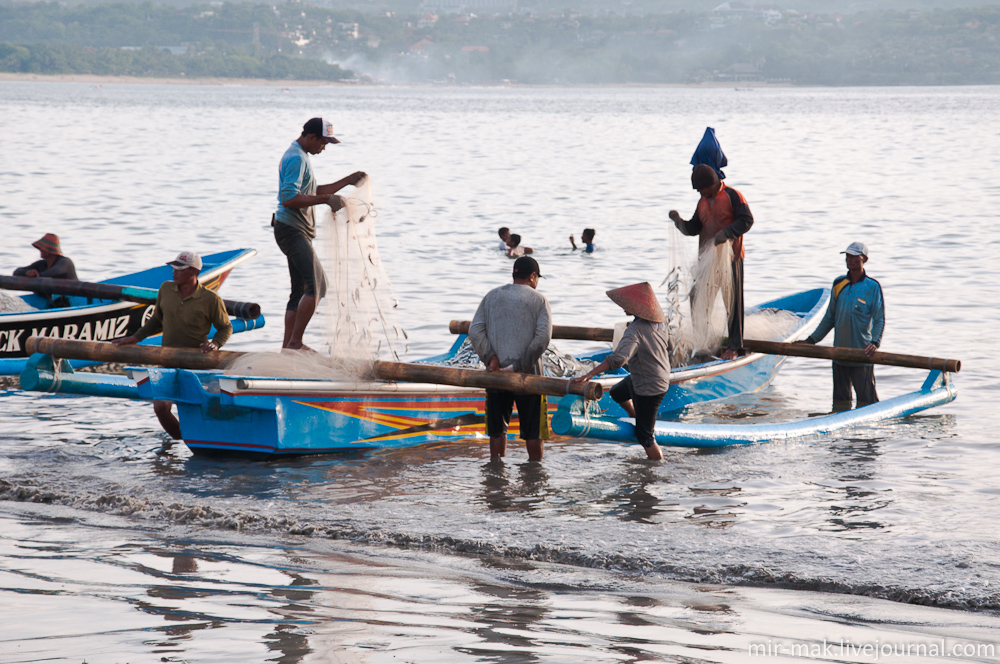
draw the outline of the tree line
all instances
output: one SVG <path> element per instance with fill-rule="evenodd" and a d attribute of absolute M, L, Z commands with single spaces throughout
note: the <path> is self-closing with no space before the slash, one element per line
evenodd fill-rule
<path fill-rule="evenodd" d="M 535 84 L 678 83 L 706 81 L 776 81 L 803 85 L 1000 84 L 1000 7 L 925 11 L 869 11 L 856 14 L 700 12 L 683 11 L 640 15 L 588 15 L 568 10 L 534 15 L 522 13 L 489 15 L 343 11 L 297 3 L 278 5 L 232 4 L 178 7 L 148 3 L 63 6 L 55 3 L 0 3 L 0 70 L 45 73 L 81 73 L 292 78 L 338 80 L 355 74 L 328 62 L 351 63 L 350 69 L 377 80 L 422 82 L 489 83 L 508 81 Z"/>

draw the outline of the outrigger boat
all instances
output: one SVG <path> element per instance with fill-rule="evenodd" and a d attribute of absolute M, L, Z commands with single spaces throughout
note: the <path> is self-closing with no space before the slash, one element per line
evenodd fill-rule
<path fill-rule="evenodd" d="M 21 387 L 28 390 L 175 401 L 184 441 L 195 455 L 226 455 L 260 459 L 281 456 L 412 446 L 430 442 L 485 437 L 484 392 L 480 389 L 421 383 L 370 381 L 353 382 L 229 375 L 217 370 L 146 368 L 129 369 L 129 377 L 73 373 L 67 362 L 37 354 L 21 374 Z M 731 361 L 716 360 L 680 369 L 672 377 L 664 412 L 673 412 L 689 404 L 759 390 L 772 381 L 785 357 L 753 353 Z M 830 298 L 828 289 L 816 289 L 773 300 L 747 311 L 748 317 L 758 311 L 781 310 L 794 313 L 799 321 L 778 341 L 791 341 L 806 337 L 817 324 Z M 447 353 L 421 361 L 429 365 L 440 364 L 455 356 L 465 339 L 461 335 Z M 578 402 L 574 395 L 549 400 L 549 415 L 555 414 L 562 401 Z M 610 375 L 594 381 L 608 388 L 620 379 L 621 375 Z M 605 395 L 598 407 L 611 411 L 619 407 Z M 598 361 L 609 351 L 589 357 Z"/>
<path fill-rule="evenodd" d="M 0 375 L 16 375 L 24 370 L 28 356 L 23 343 L 30 336 L 45 336 L 58 338 L 103 341 L 129 336 L 138 330 L 152 312 L 152 305 L 119 299 L 108 299 L 71 295 L 66 297 L 69 305 L 51 309 L 49 299 L 33 292 L 17 296 L 34 310 L 0 313 Z M 209 289 L 217 292 L 233 268 L 257 254 L 255 249 L 237 249 L 204 256 L 199 281 Z M 108 279 L 98 283 L 118 286 L 157 290 L 163 282 L 172 279 L 172 269 L 165 264 L 153 268 Z M 235 317 L 232 321 L 235 333 L 263 327 L 265 321 L 262 315 L 250 320 Z M 90 361 L 72 360 L 72 366 L 79 367 L 98 364 Z M 143 344 L 158 345 L 161 339 L 159 335 L 144 340 Z"/>

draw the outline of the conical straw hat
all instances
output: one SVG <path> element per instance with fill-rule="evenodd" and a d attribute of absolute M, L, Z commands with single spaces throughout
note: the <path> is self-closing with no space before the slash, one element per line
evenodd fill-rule
<path fill-rule="evenodd" d="M 57 235 L 51 233 L 47 233 L 38 241 L 31 243 L 33 247 L 61 256 L 62 254 L 59 239 Z"/>
<path fill-rule="evenodd" d="M 654 290 L 648 282 L 643 282 L 607 291 L 606 293 L 610 299 L 629 313 L 643 319 L 656 323 L 662 323 L 666 321 L 665 315 L 657 300 Z"/>

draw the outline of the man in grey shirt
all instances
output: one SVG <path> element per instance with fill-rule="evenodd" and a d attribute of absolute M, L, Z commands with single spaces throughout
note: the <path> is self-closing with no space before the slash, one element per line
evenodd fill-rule
<path fill-rule="evenodd" d="M 552 327 L 550 306 L 545 296 L 536 291 L 541 270 L 534 258 L 522 256 L 515 261 L 513 269 L 513 283 L 491 290 L 481 301 L 469 329 L 471 343 L 488 371 L 504 370 L 541 375 L 542 371 L 541 357 L 551 341 Z M 486 390 L 486 429 L 490 439 L 491 459 L 504 458 L 506 451 L 507 431 L 515 402 L 517 407 L 520 437 L 525 441 L 529 459 L 541 461 L 543 454 L 543 440 L 549 438 L 547 405 L 544 396 L 517 393 L 501 390 Z"/>

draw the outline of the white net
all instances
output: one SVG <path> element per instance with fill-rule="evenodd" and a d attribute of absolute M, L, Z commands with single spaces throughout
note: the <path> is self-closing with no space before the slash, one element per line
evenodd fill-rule
<path fill-rule="evenodd" d="M 6 313 L 30 311 L 36 310 L 19 297 L 10 295 L 4 291 L 0 289 L 0 313 Z"/>
<path fill-rule="evenodd" d="M 707 249 L 698 255 L 697 260 L 692 260 L 688 247 L 694 243 L 672 227 L 668 238 L 670 270 L 661 285 L 666 287 L 666 292 L 660 296 L 668 321 L 670 336 L 674 349 L 671 361 L 673 366 L 681 366 L 718 354 L 723 338 L 728 334 L 727 321 L 728 311 L 732 304 L 732 250 L 730 241 Z"/>
<path fill-rule="evenodd" d="M 252 353 L 244 356 L 227 368 L 229 374 L 256 375 L 343 380 L 368 377 L 375 360 L 404 361 L 407 351 L 407 334 L 399 323 L 390 281 L 379 256 L 375 227 L 378 214 L 373 198 L 371 178 L 365 177 L 352 191 L 340 193 L 347 205 L 334 215 L 326 205 L 314 207 L 317 229 L 314 247 L 326 274 L 328 288 L 316 311 L 322 317 L 325 332 L 323 352 Z"/>

